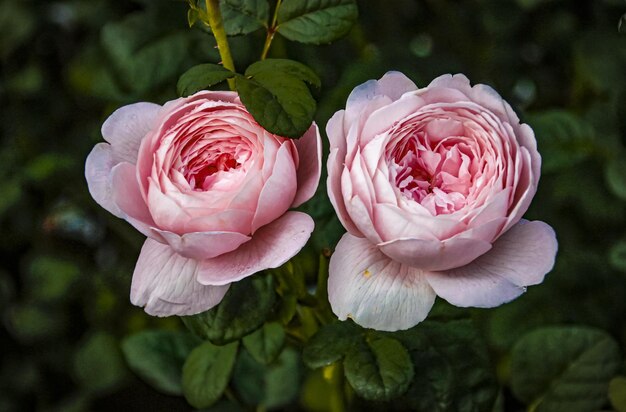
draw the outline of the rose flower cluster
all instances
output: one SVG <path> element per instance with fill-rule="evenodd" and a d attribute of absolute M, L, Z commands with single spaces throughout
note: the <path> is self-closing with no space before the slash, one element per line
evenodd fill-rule
<path fill-rule="evenodd" d="M 493 307 L 518 297 L 528 286 L 540 283 L 553 266 L 557 248 L 555 233 L 546 223 L 522 219 L 536 191 L 542 166 L 533 132 L 494 90 L 484 85 L 471 86 L 465 75 L 443 75 L 421 90 L 401 73 L 391 72 L 379 79 L 366 82 L 350 94 L 345 109 L 336 113 L 325 127 L 331 147 L 328 159 L 328 195 L 346 231 L 329 261 L 328 300 L 339 319 L 350 318 L 364 327 L 390 331 L 409 328 L 425 319 L 437 295 L 456 306 Z M 315 123 L 300 139 L 292 140 L 269 133 L 254 121 L 234 92 L 205 91 L 164 104 L 138 103 L 120 108 L 107 119 L 101 130 L 106 143 L 97 144 L 87 158 L 86 175 L 91 195 L 104 209 L 127 221 L 147 237 L 133 275 L 130 300 L 154 316 L 189 315 L 208 310 L 220 302 L 230 284 L 265 269 L 279 267 L 299 252 L 308 240 L 315 224 L 309 215 L 291 210 L 314 196 L 321 173 L 321 139 Z"/>

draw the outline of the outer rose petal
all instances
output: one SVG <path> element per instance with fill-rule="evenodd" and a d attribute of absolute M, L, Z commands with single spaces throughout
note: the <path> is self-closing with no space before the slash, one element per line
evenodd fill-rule
<path fill-rule="evenodd" d="M 293 140 L 298 151 L 299 163 L 297 171 L 297 190 L 296 195 L 291 207 L 297 207 L 311 198 L 316 192 L 321 174 L 322 154 L 322 146 L 321 139 L 317 125 L 313 124 L 301 139 Z"/>
<path fill-rule="evenodd" d="M 443 241 L 407 238 L 381 243 L 378 245 L 383 253 L 393 259 L 410 266 L 433 271 L 450 269 L 465 265 L 482 255 L 491 249 L 492 245 L 488 242 L 478 239 L 455 237 Z"/>
<path fill-rule="evenodd" d="M 387 96 L 393 101 L 397 100 L 405 93 L 411 91 L 416 90 L 417 86 L 410 79 L 400 72 L 394 71 L 389 71 L 378 80 L 370 80 L 356 87 L 349 96 L 346 104 L 347 108 L 352 105 L 358 106 L 372 99 L 377 96 Z"/>
<path fill-rule="evenodd" d="M 114 167 L 111 174 L 112 190 L 112 195 L 113 199 L 125 215 L 124 218 L 138 230 L 147 236 L 151 236 L 150 227 L 154 226 L 154 222 L 142 196 L 139 187 L 136 177 L 136 167 L 130 163 L 122 162 Z"/>
<path fill-rule="evenodd" d="M 229 288 L 228 284 L 221 286 L 208 286 L 198 283 L 196 279 L 199 262 L 195 260 L 182 257 L 169 247 L 151 239 L 147 239 L 143 246 L 134 271 L 131 288 L 131 302 L 135 305 L 144 307 L 147 313 L 154 316 L 191 315 L 208 310 L 220 302 Z"/>
<path fill-rule="evenodd" d="M 425 319 L 435 301 L 435 294 L 429 285 L 422 271 L 391 260 L 379 251 L 376 246 L 365 239 L 355 237 L 347 233 L 340 240 L 330 261 L 328 285 L 328 296 L 334 313 L 342 320 L 350 318 L 361 326 L 381 330 L 392 331 L 410 328 Z"/>
<path fill-rule="evenodd" d="M 223 254 L 234 250 L 244 243 L 250 240 L 250 237 L 236 232 L 221 232 L 217 231 L 211 232 L 198 232 L 186 233 L 180 236 L 174 233 L 153 228 L 152 230 L 159 234 L 170 246 L 174 251 L 182 256 L 193 259 L 201 260 L 210 259 Z"/>
<path fill-rule="evenodd" d="M 85 177 L 87 181 L 90 194 L 97 203 L 105 209 L 117 217 L 123 218 L 124 214 L 115 203 L 112 197 L 111 179 L 110 178 L 111 170 L 115 164 L 112 155 L 112 149 L 110 145 L 106 143 L 97 143 L 86 159 L 85 172 Z"/>
<path fill-rule="evenodd" d="M 491 250 L 468 265 L 444 272 L 427 273 L 427 279 L 437 294 L 454 305 L 464 307 L 493 307 L 509 301 L 522 294 L 527 286 L 541 283 L 544 277 L 553 267 L 558 246 L 554 231 L 550 226 L 540 221 L 529 222 L 522 220 L 497 240 Z"/>
<path fill-rule="evenodd" d="M 270 175 L 259 195 L 257 208 L 252 223 L 252 231 L 253 233 L 261 227 L 275 220 L 288 209 L 294 200 L 297 184 L 294 160 L 287 144 L 283 144 L 277 152 L 274 166 Z"/>
<path fill-rule="evenodd" d="M 232 252 L 201 262 L 198 281 L 208 285 L 221 285 L 240 280 L 261 270 L 280 266 L 298 253 L 307 242 L 314 227 L 314 223 L 310 216 L 300 212 L 289 211 L 280 218 L 258 230 L 251 240 Z"/>
<path fill-rule="evenodd" d="M 161 106 L 152 103 L 140 102 L 119 108 L 109 116 L 102 126 L 101 131 L 105 140 L 112 144 L 114 157 L 117 162 L 126 161 L 133 164 L 136 164 L 140 143 L 144 136 L 154 127 L 157 116 Z"/>
<path fill-rule="evenodd" d="M 339 149 L 331 149 L 327 162 L 327 169 L 328 173 L 327 182 L 327 190 L 330 201 L 333 206 L 342 225 L 351 233 L 359 236 L 363 236 L 352 220 L 347 211 L 341 191 L 341 179 L 343 164 L 343 159 L 338 155 Z"/>

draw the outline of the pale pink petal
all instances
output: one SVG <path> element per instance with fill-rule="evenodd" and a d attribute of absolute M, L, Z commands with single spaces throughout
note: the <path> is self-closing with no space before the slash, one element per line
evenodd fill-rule
<path fill-rule="evenodd" d="M 364 202 L 358 196 L 354 196 L 346 203 L 346 207 L 350 216 L 358 231 L 368 238 L 371 242 L 378 243 L 382 241 L 380 234 L 377 232 L 377 228 L 372 223 L 372 216 Z"/>
<path fill-rule="evenodd" d="M 381 251 L 391 258 L 407 265 L 425 270 L 433 271 L 446 270 L 465 265 L 482 255 L 491 249 L 492 245 L 488 242 L 477 239 L 457 237 L 443 241 L 408 238 L 394 240 L 378 244 Z"/>
<path fill-rule="evenodd" d="M 148 187 L 148 206 L 151 214 L 158 227 L 171 232 L 183 233 L 186 225 L 190 220 L 191 216 L 173 200 L 169 197 L 161 192 L 157 184 L 149 177 L 150 183 Z"/>
<path fill-rule="evenodd" d="M 327 163 L 328 176 L 327 181 L 327 190 L 330 201 L 333 206 L 342 225 L 351 233 L 356 236 L 363 236 L 352 221 L 347 211 L 341 191 L 341 176 L 343 169 L 342 159 L 338 158 L 339 149 L 332 149 L 329 155 Z"/>
<path fill-rule="evenodd" d="M 160 235 L 170 246 L 177 253 L 185 257 L 199 260 L 210 259 L 215 257 L 232 251 L 251 239 L 250 237 L 236 232 L 212 231 L 214 232 L 193 232 L 180 235 L 170 232 L 152 228 L 152 230 Z"/>
<path fill-rule="evenodd" d="M 330 260 L 328 287 L 328 294 L 331 307 L 340 320 L 352 319 L 361 326 L 379 330 L 392 331 L 410 328 L 425 319 L 435 300 L 435 295 L 428 283 L 423 272 L 419 269 L 403 265 L 390 259 L 379 251 L 377 247 L 366 239 L 358 238 L 346 233 L 339 242 Z"/>
<path fill-rule="evenodd" d="M 133 274 L 130 298 L 134 305 L 143 307 L 148 314 L 155 316 L 170 316 L 174 315 L 183 316 L 196 314 L 212 308 L 220 302 L 229 288 L 228 284 L 221 286 L 207 286 L 201 284 L 196 280 L 199 262 L 179 255 L 168 246 L 151 239 L 147 239 L 143 246 Z"/>
<path fill-rule="evenodd" d="M 139 102 L 119 108 L 109 116 L 102 126 L 101 131 L 105 140 L 111 143 L 113 149 L 114 157 L 117 162 L 125 161 L 134 164 L 136 163 L 140 144 L 142 140 L 155 125 L 156 119 L 161 106 L 151 103 L 143 102 Z"/>
<path fill-rule="evenodd" d="M 346 106 L 347 110 L 351 110 L 353 105 L 358 106 L 372 99 L 377 96 L 386 96 L 392 101 L 398 100 L 404 93 L 416 90 L 417 86 L 408 78 L 402 73 L 395 71 L 389 71 L 378 80 L 370 80 L 356 87 L 351 93 L 348 98 Z"/>
<path fill-rule="evenodd" d="M 470 226 L 471 228 L 465 231 L 460 233 L 454 237 L 478 239 L 487 242 L 492 243 L 502 233 L 502 229 L 507 222 L 507 218 L 503 216 L 504 217 L 495 218 L 491 221 L 482 223 L 481 225 L 475 226 Z"/>
<path fill-rule="evenodd" d="M 218 231 L 237 232 L 245 234 L 251 233 L 251 226 L 254 213 L 250 211 L 246 210 L 228 208 L 226 209 L 210 209 L 206 208 L 202 210 L 206 215 L 191 219 L 187 222 L 184 232 L 197 232 Z"/>
<path fill-rule="evenodd" d="M 541 283 L 544 277 L 553 267 L 558 246 L 553 228 L 541 221 L 530 222 L 523 220 L 512 228 L 498 239 L 491 250 L 468 265 L 443 272 L 435 272 L 427 274 L 427 279 L 437 294 L 456 306 L 467 307 L 493 307 L 509 301 L 522 294 L 527 286 Z"/>
<path fill-rule="evenodd" d="M 284 213 L 292 203 L 294 199 L 297 185 L 295 165 L 287 144 L 283 144 L 276 155 L 274 167 L 259 196 L 258 204 L 252 224 L 252 234 L 259 228 L 273 221 Z"/>
<path fill-rule="evenodd" d="M 126 162 L 122 162 L 114 167 L 111 174 L 112 188 L 112 195 L 115 202 L 126 216 L 130 217 L 142 223 L 146 226 L 154 226 L 155 224 L 148 208 L 141 194 L 136 177 L 136 166 Z"/>
<path fill-rule="evenodd" d="M 413 94 L 408 94 L 399 98 L 388 105 L 378 109 L 369 115 L 364 122 L 363 128 L 359 137 L 359 144 L 362 148 L 378 135 L 392 128 L 396 122 L 401 121 L 412 114 L 418 111 L 426 103 L 423 99 L 417 95 Z"/>
<path fill-rule="evenodd" d="M 310 216 L 300 212 L 290 211 L 273 222 L 260 228 L 253 236 L 252 240 L 242 245 L 235 251 L 202 262 L 198 279 L 201 283 L 209 285 L 221 285 L 239 280 L 265 269 L 279 267 L 299 252 L 308 240 L 314 227 L 314 223 Z"/>
<path fill-rule="evenodd" d="M 116 164 L 112 157 L 112 149 L 110 145 L 106 143 L 97 143 L 87 157 L 85 167 L 85 177 L 87 181 L 89 191 L 94 200 L 105 209 L 117 217 L 123 218 L 124 214 L 115 203 L 112 197 L 111 179 L 110 178 L 111 170 Z"/>
<path fill-rule="evenodd" d="M 386 106 L 398 99 L 405 93 L 416 90 L 415 84 L 402 73 L 393 71 L 386 73 L 380 80 L 370 80 L 358 86 L 352 91 L 347 100 L 345 114 L 344 124 L 352 125 L 356 123 L 356 128 L 360 131 L 365 120 L 376 110 Z M 344 127 L 344 134 L 348 129 Z"/>
<path fill-rule="evenodd" d="M 330 118 L 326 126 L 326 133 L 329 139 L 330 147 L 331 151 L 336 148 L 341 148 L 345 153 L 346 149 L 346 142 L 344 130 L 344 120 L 345 110 L 339 110 Z"/>
<path fill-rule="evenodd" d="M 541 172 L 542 159 L 537 149 L 537 145 L 534 132 L 530 126 L 526 124 L 522 124 L 513 126 L 516 131 L 516 135 L 521 146 L 525 147 L 529 151 L 531 158 L 532 169 L 535 187 L 538 183 Z"/>
<path fill-rule="evenodd" d="M 520 148 L 523 164 L 520 173 L 518 185 L 514 201 L 514 208 L 509 211 L 509 217 L 503 231 L 507 231 L 521 219 L 528 209 L 538 187 L 533 183 L 535 180 L 531 167 L 531 161 L 530 154 L 526 148 Z"/>
<path fill-rule="evenodd" d="M 373 221 L 376 222 L 375 227 L 380 236 L 383 241 L 390 241 L 401 238 L 411 238 L 439 240 L 443 240 L 451 237 L 465 230 L 466 225 L 461 222 L 449 218 L 445 215 L 433 216 L 429 214 L 422 214 L 404 210 L 395 205 L 383 203 L 374 205 Z"/>
<path fill-rule="evenodd" d="M 295 198 L 291 206 L 297 207 L 311 198 L 316 192 L 321 174 L 322 156 L 322 144 L 321 139 L 317 125 L 314 122 L 309 129 L 300 139 L 294 140 L 295 145 L 298 151 L 299 163 L 297 171 L 297 190 Z"/>
<path fill-rule="evenodd" d="M 469 79 L 463 74 L 459 74 L 452 75 L 450 74 L 445 74 L 438 77 L 431 81 L 431 82 L 426 89 L 439 88 L 450 88 L 459 90 L 467 96 L 471 95 L 472 89 Z"/>
<path fill-rule="evenodd" d="M 482 84 L 476 84 L 472 89 L 469 96 L 476 103 L 495 113 L 502 120 L 507 120 L 507 109 L 508 103 L 504 100 L 502 98 L 498 92 L 488 85 Z"/>
<path fill-rule="evenodd" d="M 508 215 L 509 202 L 511 194 L 511 188 L 508 187 L 496 194 L 487 201 L 487 203 L 480 207 L 470 211 L 471 215 L 471 219 L 469 222 L 469 227 L 475 227 L 498 218 L 504 217 Z"/>

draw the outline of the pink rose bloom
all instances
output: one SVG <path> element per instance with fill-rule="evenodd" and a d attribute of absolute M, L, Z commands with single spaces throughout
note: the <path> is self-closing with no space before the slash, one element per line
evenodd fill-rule
<path fill-rule="evenodd" d="M 377 81 L 369 81 L 357 87 L 349 97 L 345 109 L 336 113 L 327 124 L 331 152 L 328 161 L 328 192 L 336 212 L 348 232 L 342 237 L 330 261 L 329 300 L 336 315 L 341 319 L 351 318 L 364 327 L 390 331 L 409 328 L 425 319 L 437 295 L 454 305 L 464 307 L 493 307 L 516 298 L 526 290 L 526 286 L 540 283 L 553 266 L 557 249 L 556 233 L 544 222 L 521 220 L 535 194 L 540 174 L 541 161 L 532 129 L 522 123 L 508 104 L 489 85 L 472 86 L 464 75 L 443 75 L 421 90 L 401 73 L 390 72 Z"/>
<path fill-rule="evenodd" d="M 209 309 L 221 301 L 231 283 L 265 269 L 280 266 L 293 256 L 305 245 L 314 227 L 311 217 L 303 213 L 287 210 L 301 204 L 313 196 L 318 184 L 321 168 L 321 140 L 315 123 L 299 140 L 286 139 L 269 133 L 254 121 L 234 92 L 212 92 L 208 91 L 168 102 L 163 106 L 150 103 L 138 103 L 119 108 L 102 125 L 102 134 L 107 143 L 98 143 L 87 157 L 85 173 L 91 195 L 103 207 L 116 216 L 124 219 L 148 237 L 143 246 L 133 276 L 130 300 L 151 315 L 162 316 L 195 314 Z"/>

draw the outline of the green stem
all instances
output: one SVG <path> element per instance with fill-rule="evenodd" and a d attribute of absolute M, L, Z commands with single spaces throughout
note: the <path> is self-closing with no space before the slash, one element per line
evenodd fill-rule
<path fill-rule="evenodd" d="M 267 56 L 277 28 L 277 23 L 278 11 L 280 7 L 282 0 L 277 0 L 272 19 L 271 23 L 267 30 L 267 33 L 260 60 L 264 60 Z"/>
<path fill-rule="evenodd" d="M 209 24 L 216 40 L 219 53 L 222 60 L 222 63 L 225 68 L 234 72 L 236 71 L 228 43 L 227 36 L 224 27 L 219 5 L 219 0 L 205 0 L 206 7 L 209 20 Z M 234 79 L 228 79 L 228 83 L 231 90 L 234 90 Z"/>
<path fill-rule="evenodd" d="M 327 381 L 331 387 L 331 390 L 329 396 L 329 412 L 346 412 L 346 401 L 344 391 L 343 369 L 341 363 L 337 362 L 328 366 L 323 369 L 323 376 Z"/>

